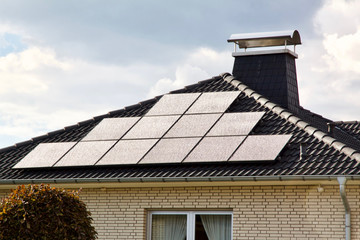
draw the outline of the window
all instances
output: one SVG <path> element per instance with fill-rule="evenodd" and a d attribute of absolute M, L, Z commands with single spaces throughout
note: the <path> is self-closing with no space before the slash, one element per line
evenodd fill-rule
<path fill-rule="evenodd" d="M 154 211 L 149 214 L 148 240 L 225 240 L 232 240 L 232 212 L 224 211 Z"/>

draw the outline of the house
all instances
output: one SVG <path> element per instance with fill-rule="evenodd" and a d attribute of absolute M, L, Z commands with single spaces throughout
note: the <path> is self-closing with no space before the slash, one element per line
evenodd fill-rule
<path fill-rule="evenodd" d="M 360 239 L 360 211 L 358 201 L 360 197 L 360 122 L 335 122 L 300 107 L 295 62 L 295 46 L 301 44 L 300 34 L 296 31 L 284 32 L 232 35 L 228 41 L 235 44 L 233 74 L 225 73 L 155 98 L 91 119 L 1 150 L 0 155 L 0 192 L 3 197 L 16 185 L 34 183 L 49 183 L 54 186 L 69 188 L 82 188 L 81 198 L 87 205 L 92 214 L 99 239 L 170 239 L 174 240 L 231 239 L 352 239 Z"/>

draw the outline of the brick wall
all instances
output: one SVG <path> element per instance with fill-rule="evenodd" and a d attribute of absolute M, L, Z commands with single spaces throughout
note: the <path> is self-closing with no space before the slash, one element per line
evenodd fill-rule
<path fill-rule="evenodd" d="M 142 240 L 146 239 L 146 217 L 149 210 L 233 210 L 233 239 L 344 239 L 344 208 L 340 199 L 338 186 L 324 186 L 324 192 L 319 193 L 316 186 L 250 186 L 228 187 L 175 187 L 153 188 L 110 188 L 105 190 L 97 189 L 83 189 L 81 195 L 82 200 L 86 203 L 94 219 L 94 224 L 101 240 L 110 239 L 137 239 Z M 354 186 L 348 185 L 347 193 L 351 208 L 352 234 L 352 239 L 360 239 L 359 212 L 360 186 Z M 0 191 L 1 196 L 7 195 L 8 191 Z"/>
<path fill-rule="evenodd" d="M 344 239 L 344 209 L 339 194 L 338 186 L 324 186 L 324 192 L 319 193 L 316 186 L 245 186 L 241 187 L 209 187 L 143 188 L 118 188 L 102 190 L 98 189 L 83 189 L 82 198 L 92 213 L 95 221 L 95 226 L 99 234 L 99 239 L 146 239 L 146 218 L 148 210 L 215 210 L 233 210 L 233 239 Z M 348 186 L 347 190 L 352 210 L 352 239 L 360 239 L 358 202 L 360 190 L 359 186 Z"/>

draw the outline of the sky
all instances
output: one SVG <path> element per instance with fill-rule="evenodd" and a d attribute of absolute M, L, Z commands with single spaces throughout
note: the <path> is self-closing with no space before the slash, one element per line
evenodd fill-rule
<path fill-rule="evenodd" d="M 232 70 L 234 60 L 232 56 L 233 45 L 226 42 L 231 34 L 298 29 L 304 44 L 297 47 L 297 68 L 300 102 L 303 107 L 336 121 L 360 120 L 360 23 L 360 0 L 217 0 L 184 0 L 180 1 L 166 0 L 105 0 L 61 0 L 52 1 L 42 0 L 1 0 L 0 15 L 0 148 L 4 147 L 92 118 L 185 86 Z"/>

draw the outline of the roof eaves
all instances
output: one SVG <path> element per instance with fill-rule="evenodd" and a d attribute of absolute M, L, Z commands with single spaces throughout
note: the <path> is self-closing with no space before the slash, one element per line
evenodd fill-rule
<path fill-rule="evenodd" d="M 297 117 L 292 113 L 283 108 L 277 104 L 274 103 L 260 94 L 259 94 L 237 79 L 229 73 L 224 73 L 220 75 L 224 80 L 240 90 L 246 95 L 252 98 L 261 105 L 267 108 L 282 118 L 298 127 L 326 144 L 349 157 L 349 158 L 360 162 L 360 155 L 357 151 L 343 143 L 325 133 L 318 129 L 312 126 L 308 123 Z"/>

